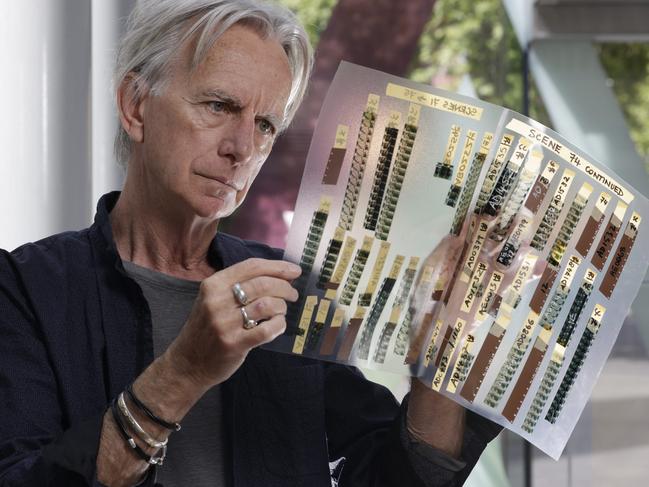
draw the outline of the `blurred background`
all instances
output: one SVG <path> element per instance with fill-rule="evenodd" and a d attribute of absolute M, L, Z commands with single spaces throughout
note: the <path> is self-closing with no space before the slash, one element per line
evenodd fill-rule
<path fill-rule="evenodd" d="M 309 93 L 292 126 L 278 142 L 244 205 L 220 227 L 225 231 L 283 248 L 309 143 L 322 100 L 339 62 L 343 59 L 442 88 L 462 92 L 524 113 L 554 129 L 649 196 L 649 0 L 280 0 L 303 20 L 318 56 Z M 111 77 L 116 45 L 134 0 L 23 0 L 0 3 L 0 103 L 5 115 L 0 118 L 0 143 L 3 148 L 0 168 L 0 247 L 9 249 L 63 230 L 83 228 L 91 223 L 97 198 L 107 191 L 120 188 L 124 175 L 113 158 L 112 143 L 117 124 L 111 92 Z M 649 284 L 646 279 L 591 399 L 560 461 L 553 461 L 517 437 L 506 433 L 487 450 L 467 484 L 473 486 L 574 486 L 647 485 L 649 472 Z M 400 377 L 368 373 L 372 379 L 387 385 L 400 397 L 408 388 Z"/>

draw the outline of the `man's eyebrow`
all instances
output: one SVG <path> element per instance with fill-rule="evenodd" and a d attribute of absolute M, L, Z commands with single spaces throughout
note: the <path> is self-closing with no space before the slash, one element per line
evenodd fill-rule
<path fill-rule="evenodd" d="M 240 108 L 243 106 L 242 101 L 236 97 L 224 91 L 220 90 L 208 90 L 201 93 L 202 96 L 208 98 L 218 98 L 223 101 L 235 107 Z"/>
<path fill-rule="evenodd" d="M 216 89 L 202 91 L 201 96 L 208 98 L 217 98 L 229 104 L 234 108 L 239 109 L 243 108 L 243 102 L 238 98 L 224 91 Z M 284 117 L 270 113 L 268 114 L 260 114 L 259 117 L 267 120 L 278 129 L 283 125 Z"/>

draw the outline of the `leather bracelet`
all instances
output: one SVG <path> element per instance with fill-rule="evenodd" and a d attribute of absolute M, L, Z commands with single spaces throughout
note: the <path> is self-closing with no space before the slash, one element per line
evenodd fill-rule
<path fill-rule="evenodd" d="M 124 399 L 124 393 L 120 393 L 117 399 L 117 406 L 123 417 L 126 421 L 131 430 L 133 430 L 137 436 L 149 446 L 155 448 L 161 448 L 167 445 L 168 439 L 160 441 L 154 438 L 144 430 L 130 411 Z"/>
<path fill-rule="evenodd" d="M 118 410 L 116 400 L 113 400 L 110 406 L 111 412 L 120 433 L 129 446 L 140 458 L 148 463 L 148 464 L 162 466 L 166 455 L 166 446 L 163 446 L 158 453 L 157 451 L 158 456 L 153 455 L 149 455 L 139 447 L 133 438 L 129 436 L 126 426 L 123 421 Z"/>
<path fill-rule="evenodd" d="M 179 431 L 181 429 L 181 425 L 176 422 L 169 422 L 162 419 L 155 415 L 134 393 L 132 389 L 132 384 L 130 384 L 126 387 L 125 392 L 129 399 L 143 412 L 148 416 L 148 418 L 157 424 L 169 430 L 175 431 Z"/>

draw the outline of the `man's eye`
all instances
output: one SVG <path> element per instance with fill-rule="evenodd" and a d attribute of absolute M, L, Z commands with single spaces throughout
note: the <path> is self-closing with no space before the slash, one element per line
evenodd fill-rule
<path fill-rule="evenodd" d="M 212 112 L 217 113 L 219 113 L 227 111 L 227 105 L 225 102 L 219 101 L 210 101 L 209 103 L 208 101 L 208 106 Z"/>
<path fill-rule="evenodd" d="M 264 119 L 260 119 L 258 122 L 258 126 L 260 131 L 265 134 L 272 135 L 275 133 L 275 129 L 273 125 L 268 121 Z"/>

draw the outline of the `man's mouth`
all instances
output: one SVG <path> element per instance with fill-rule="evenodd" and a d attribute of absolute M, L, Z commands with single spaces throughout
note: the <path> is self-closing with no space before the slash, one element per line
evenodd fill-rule
<path fill-rule="evenodd" d="M 212 176 L 204 174 L 199 173 L 195 173 L 198 175 L 207 179 L 208 179 L 219 182 L 220 183 L 227 186 L 236 191 L 240 191 L 240 188 L 237 187 L 234 183 L 234 182 L 227 178 L 222 176 Z"/>

